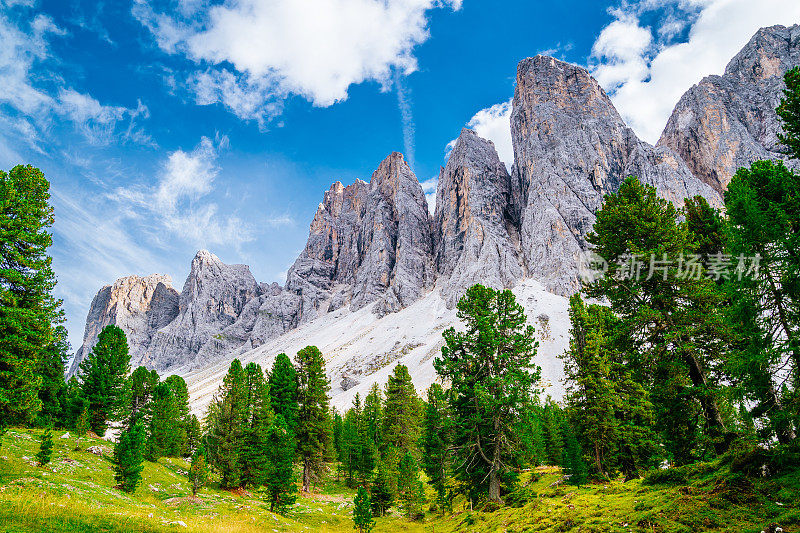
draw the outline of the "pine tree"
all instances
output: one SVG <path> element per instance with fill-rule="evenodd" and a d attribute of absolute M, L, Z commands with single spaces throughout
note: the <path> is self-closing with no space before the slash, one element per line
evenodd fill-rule
<path fill-rule="evenodd" d="M 42 402 L 38 395 L 42 382 L 40 359 L 47 347 L 58 341 L 54 336 L 54 327 L 64 319 L 60 307 L 61 303 L 52 296 L 55 280 L 47 250 L 52 243 L 52 236 L 47 230 L 54 223 L 53 209 L 49 204 L 49 184 L 42 173 L 34 167 L 18 165 L 7 173 L 0 170 L 0 288 L 0 435 L 10 424 L 25 424 L 31 422 L 42 407 Z"/>
<path fill-rule="evenodd" d="M 65 367 L 65 362 L 69 357 L 70 348 L 67 338 L 67 330 L 60 324 L 53 329 L 53 341 L 40 352 L 37 368 L 37 373 L 41 378 L 42 382 L 38 392 L 38 396 L 42 406 L 37 418 L 37 425 L 44 426 L 54 422 L 60 427 L 67 427 L 68 409 L 66 396 L 67 386 L 64 379 Z"/>
<path fill-rule="evenodd" d="M 424 500 L 424 486 L 422 482 L 419 478 L 420 474 L 420 470 L 416 457 L 410 453 L 406 453 L 401 459 L 398 466 L 398 478 L 397 489 L 398 499 L 403 510 L 406 516 L 410 518 L 417 518 L 421 516 L 421 505 Z"/>
<path fill-rule="evenodd" d="M 206 425 L 208 429 L 207 442 L 208 461 L 220 472 L 220 483 L 223 488 L 234 488 L 240 486 L 242 470 L 240 460 L 241 442 L 245 427 L 247 410 L 245 392 L 245 382 L 244 371 L 239 360 L 235 358 L 231 364 L 229 370 L 208 409 L 206 420 Z"/>
<path fill-rule="evenodd" d="M 370 498 L 369 494 L 364 487 L 359 487 L 358 491 L 354 499 L 354 506 L 353 515 L 354 527 L 361 533 L 368 533 L 374 528 L 375 524 L 371 511 Z"/>
<path fill-rule="evenodd" d="M 206 485 L 208 474 L 208 468 L 204 449 L 201 443 L 193 453 L 191 463 L 188 473 L 188 475 L 193 496 L 196 496 L 199 490 Z"/>
<path fill-rule="evenodd" d="M 285 514 L 290 506 L 295 503 L 297 490 L 293 463 L 294 439 L 287 425 L 281 416 L 277 415 L 269 430 L 267 438 L 267 471 L 265 477 L 265 486 L 269 499 L 271 511 L 281 514 Z"/>
<path fill-rule="evenodd" d="M 783 131 L 778 133 L 778 137 L 782 144 L 787 148 L 790 158 L 795 159 L 800 159 L 800 67 L 795 67 L 786 72 L 784 76 L 785 87 L 782 100 L 776 111 L 780 119 Z"/>
<path fill-rule="evenodd" d="M 739 169 L 724 196 L 729 219 L 728 251 L 732 256 L 759 257 L 759 266 L 728 282 L 726 292 L 730 299 L 729 320 L 737 335 L 736 348 L 728 358 L 726 366 L 730 375 L 741 390 L 745 400 L 755 404 L 750 416 L 767 421 L 768 433 L 776 436 L 781 443 L 787 444 L 796 438 L 798 407 L 788 408 L 793 394 L 785 394 L 774 378 L 780 371 L 792 375 L 795 383 L 800 383 L 800 238 L 800 207 L 797 202 L 797 192 L 800 187 L 800 176 L 786 168 L 783 162 L 757 161 L 748 168 Z"/>
<path fill-rule="evenodd" d="M 137 421 L 131 428 L 125 429 L 121 432 L 119 439 L 114 449 L 115 479 L 122 490 L 126 492 L 133 493 L 141 480 L 141 472 L 143 468 L 143 454 L 146 436 L 144 425 L 141 421 Z"/>
<path fill-rule="evenodd" d="M 149 427 L 152 415 L 152 408 L 151 401 L 153 396 L 153 392 L 159 381 L 159 376 L 155 370 L 151 371 L 147 370 L 144 366 L 139 366 L 132 373 L 128 379 L 128 383 L 126 387 L 127 398 L 126 399 L 125 426 L 129 427 L 138 420 L 142 421 L 145 427 Z"/>
<path fill-rule="evenodd" d="M 127 341 L 124 331 L 115 325 L 108 325 L 100 332 L 98 339 L 89 356 L 80 363 L 79 372 L 82 383 L 82 394 L 89 402 L 90 428 L 99 436 L 103 436 L 109 423 L 121 419 L 124 403 L 126 378 L 129 368 L 129 358 Z"/>
<path fill-rule="evenodd" d="M 386 466 L 393 478 L 399 474 L 399 464 L 405 455 L 410 454 L 415 458 L 419 458 L 418 443 L 420 439 L 422 411 L 422 403 L 415 390 L 406 365 L 397 365 L 389 377 L 386 387 L 383 413 L 382 442 L 383 446 L 381 453 Z M 397 483 L 390 481 L 393 491 L 397 491 Z"/>
<path fill-rule="evenodd" d="M 74 433 L 76 437 L 75 442 L 75 451 L 80 451 L 80 440 L 85 437 L 88 430 L 88 406 L 84 406 L 84 407 L 75 424 L 74 429 Z"/>
<path fill-rule="evenodd" d="M 543 415 L 543 410 L 537 403 L 530 401 L 521 409 L 518 424 L 517 432 L 519 437 L 521 452 L 520 457 L 523 463 L 534 467 L 544 465 L 547 461 L 546 443 L 543 423 L 542 419 Z"/>
<path fill-rule="evenodd" d="M 50 426 L 45 428 L 42 434 L 40 448 L 36 455 L 37 463 L 39 467 L 43 466 L 51 461 L 53 446 L 53 441 L 52 430 Z"/>
<path fill-rule="evenodd" d="M 284 353 L 279 353 L 275 360 L 268 379 L 270 400 L 272 409 L 275 415 L 281 415 L 290 431 L 296 433 L 298 406 L 298 386 L 297 373 L 288 356 Z"/>
<path fill-rule="evenodd" d="M 201 425 L 196 415 L 192 414 L 190 417 L 189 423 L 187 427 L 187 451 L 192 454 L 198 449 L 201 444 L 202 434 L 202 430 Z"/>
<path fill-rule="evenodd" d="M 160 458 L 171 454 L 177 447 L 177 443 L 180 436 L 180 419 L 176 401 L 171 388 L 167 383 L 163 382 L 156 385 L 153 391 L 152 406 L 152 415 L 149 427 L 145 457 L 148 461 L 155 462 Z"/>
<path fill-rule="evenodd" d="M 84 409 L 88 410 L 88 400 L 83 396 L 82 387 L 75 374 L 67 381 L 64 402 L 64 411 L 62 417 L 62 421 L 65 427 L 73 429 L 77 421 Z"/>
<path fill-rule="evenodd" d="M 358 429 L 358 414 L 355 408 L 350 408 L 345 414 L 342 425 L 341 450 L 341 459 L 342 467 L 346 475 L 346 484 L 351 487 L 354 486 L 354 477 L 357 471 L 358 451 L 358 440 L 359 436 Z"/>
<path fill-rule="evenodd" d="M 383 428 L 383 398 L 380 386 L 374 382 L 364 401 L 363 416 L 367 431 L 372 443 L 373 450 L 380 450 L 383 445 L 382 426 Z"/>
<path fill-rule="evenodd" d="M 174 429 L 175 433 L 171 448 L 167 452 L 168 456 L 176 457 L 188 454 L 188 427 L 191 421 L 190 414 L 188 388 L 185 381 L 182 377 L 175 375 L 171 375 L 164 380 L 171 390 L 175 401 L 177 417 Z"/>
<path fill-rule="evenodd" d="M 546 462 L 551 465 L 561 465 L 563 455 L 564 445 L 563 437 L 561 431 L 564 424 L 564 415 L 560 407 L 548 397 L 547 401 L 542 411 L 542 426 L 544 437 L 545 452 Z"/>
<path fill-rule="evenodd" d="M 607 195 L 588 240 L 594 247 L 594 251 L 609 264 L 606 273 L 584 288 L 588 296 L 608 300 L 611 309 L 619 319 L 619 331 L 629 344 L 627 350 L 631 365 L 637 372 L 636 380 L 650 388 L 657 415 L 676 415 L 688 397 L 702 409 L 706 432 L 717 453 L 725 451 L 732 437 L 718 403 L 720 376 L 714 372 L 723 358 L 730 339 L 721 310 L 724 298 L 715 281 L 704 275 L 706 271 L 689 272 L 685 260 L 698 250 L 685 221 L 679 221 L 678 211 L 671 203 L 659 197 L 652 186 L 641 184 L 634 176 L 624 181 L 616 194 Z M 659 424 L 659 431 L 665 439 L 679 438 L 666 425 Z M 646 264 L 643 275 L 636 275 L 637 265 Z M 665 416 L 657 417 L 657 423 L 666 420 Z M 651 264 L 656 266 L 652 273 L 647 270 Z"/>
<path fill-rule="evenodd" d="M 393 504 L 394 498 L 389 483 L 389 476 L 385 467 L 382 462 L 379 462 L 374 480 L 371 489 L 371 508 L 373 515 L 379 517 L 384 516 Z"/>
<path fill-rule="evenodd" d="M 583 457 L 581 448 L 573 430 L 567 422 L 562 430 L 565 442 L 564 455 L 562 462 L 564 472 L 569 478 L 569 483 L 578 486 L 585 484 L 587 480 L 587 468 Z"/>
<path fill-rule="evenodd" d="M 452 394 L 451 408 L 455 428 L 454 443 L 458 456 L 455 461 L 457 476 L 466 482 L 473 494 L 485 490 L 492 502 L 501 502 L 501 486 L 503 478 L 511 472 L 508 466 L 517 453 L 515 414 L 530 398 L 540 373 L 538 367 L 532 362 L 537 344 L 533 337 L 533 326 L 527 326 L 523 308 L 516 301 L 510 290 L 498 291 L 475 284 L 457 304 L 459 319 L 465 322 L 466 329 L 463 333 L 450 328 L 443 333 L 446 344 L 442 349 L 442 354 L 434 360 L 434 367 L 442 378 L 450 381 Z"/>
<path fill-rule="evenodd" d="M 274 418 L 267 390 L 267 384 L 260 366 L 255 363 L 249 363 L 244 370 L 245 378 L 244 390 L 246 410 L 240 454 L 240 461 L 242 468 L 241 482 L 243 486 L 257 487 L 265 484 L 268 468 L 268 441 L 270 428 L 273 424 Z"/>
<path fill-rule="evenodd" d="M 325 457 L 330 447 L 331 431 L 328 409 L 330 384 L 325 372 L 325 362 L 321 353 L 315 346 L 309 346 L 296 353 L 296 368 L 299 385 L 298 389 L 297 450 L 303 462 L 302 491 L 309 492 L 312 483 L 319 479 L 323 469 Z"/>
<path fill-rule="evenodd" d="M 435 383 L 428 388 L 423 421 L 423 428 L 421 441 L 422 467 L 429 479 L 430 483 L 436 491 L 438 505 L 443 509 L 448 508 L 450 501 L 448 494 L 448 480 L 452 467 L 452 423 L 447 395 L 439 384 Z"/>

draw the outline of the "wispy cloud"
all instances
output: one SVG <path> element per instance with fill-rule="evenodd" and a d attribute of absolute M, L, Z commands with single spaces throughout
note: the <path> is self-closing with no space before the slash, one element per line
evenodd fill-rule
<path fill-rule="evenodd" d="M 154 186 L 118 187 L 109 198 L 118 203 L 127 217 L 149 223 L 198 247 L 221 244 L 237 247 L 244 243 L 254 240 L 254 229 L 251 224 L 236 216 L 224 216 L 220 214 L 218 204 L 204 199 L 213 189 L 213 184 L 220 171 L 217 162 L 219 151 L 227 149 L 229 142 L 227 136 L 218 136 L 214 140 L 203 136 L 195 148 L 188 152 L 179 149 L 171 152 L 163 163 Z"/>
<path fill-rule="evenodd" d="M 397 96 L 398 108 L 400 112 L 403 134 L 405 158 L 413 171 L 415 167 L 415 125 L 411 106 L 403 78 L 399 72 L 395 70 L 394 83 L 395 89 Z"/>

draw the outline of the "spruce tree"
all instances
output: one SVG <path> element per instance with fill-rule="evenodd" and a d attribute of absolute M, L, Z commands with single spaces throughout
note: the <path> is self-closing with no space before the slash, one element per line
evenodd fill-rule
<path fill-rule="evenodd" d="M 54 327 L 63 320 L 60 302 L 51 295 L 56 281 L 51 267 L 52 259 L 46 254 L 53 238 L 48 229 L 54 222 L 53 209 L 49 204 L 49 184 L 42 172 L 31 166 L 18 165 L 9 172 L 0 171 L 0 288 L 0 435 L 10 424 L 24 424 L 32 422 L 43 405 L 38 393 L 42 383 L 40 358 L 48 355 L 42 353 L 56 342 Z M 52 376 L 52 369 L 48 369 L 48 375 Z"/>
<path fill-rule="evenodd" d="M 417 518 L 421 516 L 421 506 L 424 501 L 424 486 L 420 478 L 420 471 L 417 458 L 411 453 L 407 453 L 401 459 L 398 466 L 397 497 L 401 507 L 405 515 L 410 518 Z"/>
<path fill-rule="evenodd" d="M 383 428 L 383 398 L 380 386 L 374 382 L 364 401 L 363 416 L 367 431 L 372 443 L 373 450 L 380 450 L 383 445 L 382 426 Z"/>
<path fill-rule="evenodd" d="M 290 506 L 295 503 L 297 490 L 293 463 L 294 449 L 293 435 L 281 415 L 277 415 L 269 429 L 267 437 L 267 470 L 265 474 L 265 487 L 268 495 L 271 511 L 281 514 L 285 514 Z"/>
<path fill-rule="evenodd" d="M 126 492 L 133 493 L 141 480 L 141 472 L 143 468 L 143 453 L 145 445 L 146 433 L 142 421 L 138 421 L 129 428 L 123 430 L 120 434 L 119 439 L 114 449 L 115 479 L 122 490 Z"/>
<path fill-rule="evenodd" d="M 583 458 L 582 450 L 573 430 L 567 422 L 562 431 L 565 441 L 564 456 L 562 460 L 563 470 L 568 479 L 570 484 L 579 486 L 585 484 L 587 480 L 587 469 L 586 464 Z"/>
<path fill-rule="evenodd" d="M 245 397 L 245 426 L 243 433 L 240 454 L 240 461 L 242 468 L 241 482 L 243 486 L 257 487 L 265 484 L 268 468 L 268 441 L 270 428 L 273 424 L 274 418 L 267 390 L 267 384 L 260 366 L 251 362 L 246 367 L 244 371 L 245 377 L 244 391 Z"/>
<path fill-rule="evenodd" d="M 537 344 L 533 338 L 534 328 L 526 324 L 524 310 L 516 301 L 510 290 L 498 291 L 479 285 L 469 288 L 458 304 L 458 318 L 465 323 L 465 331 L 459 333 L 452 327 L 443 333 L 446 345 L 442 349 L 441 356 L 434 359 L 434 367 L 440 376 L 451 383 L 452 398 L 451 409 L 455 428 L 454 441 L 457 456 L 455 460 L 457 476 L 467 483 L 472 494 L 485 491 L 492 502 L 502 502 L 501 487 L 502 479 L 512 472 L 509 467 L 517 455 L 516 413 L 530 398 L 535 384 L 539 379 L 540 371 L 533 362 Z"/>
<path fill-rule="evenodd" d="M 208 469 L 205 452 L 205 451 L 201 443 L 193 453 L 188 475 L 193 496 L 196 496 L 200 489 L 205 486 L 208 476 Z"/>
<path fill-rule="evenodd" d="M 424 412 L 422 436 L 420 446 L 422 454 L 422 467 L 437 494 L 437 503 L 441 509 L 449 508 L 448 481 L 452 467 L 452 425 L 447 394 L 439 384 L 433 383 L 427 391 L 427 401 Z"/>
<path fill-rule="evenodd" d="M 126 379 L 129 368 L 129 357 L 126 336 L 122 329 L 113 325 L 108 325 L 100 332 L 97 342 L 88 357 L 79 364 L 79 375 L 82 382 L 82 395 L 89 401 L 90 428 L 99 436 L 103 436 L 110 422 L 121 420 L 124 404 Z"/>
<path fill-rule="evenodd" d="M 202 434 L 202 430 L 200 422 L 196 415 L 192 414 L 190 417 L 187 427 L 187 451 L 193 454 L 195 450 L 197 450 L 201 444 Z"/>
<path fill-rule="evenodd" d="M 53 422 L 59 427 L 68 427 L 67 385 L 64 379 L 65 362 L 69 357 L 70 346 L 67 340 L 67 330 L 60 324 L 54 327 L 52 342 L 45 347 L 40 353 L 37 368 L 37 373 L 41 378 L 42 382 L 38 392 L 38 396 L 42 406 L 37 418 L 37 425 L 43 426 Z"/>
<path fill-rule="evenodd" d="M 153 391 L 152 406 L 152 415 L 149 427 L 145 457 L 148 461 L 155 462 L 161 457 L 172 455 L 172 451 L 176 449 L 178 441 L 181 437 L 179 413 L 174 395 L 168 383 L 163 382 L 156 385 Z"/>
<path fill-rule="evenodd" d="M 325 363 L 321 352 L 314 346 L 308 346 L 298 352 L 295 360 L 299 387 L 298 387 L 297 450 L 303 464 L 302 490 L 309 493 L 312 483 L 319 479 L 324 467 L 324 460 L 330 447 L 331 431 L 328 408 L 330 384 L 325 372 Z"/>
<path fill-rule="evenodd" d="M 776 111 L 780 119 L 783 132 L 778 132 L 778 137 L 781 142 L 787 149 L 790 158 L 795 159 L 800 159 L 800 67 L 796 66 L 786 72 L 784 76 L 785 87 L 781 101 Z"/>
<path fill-rule="evenodd" d="M 517 433 L 519 437 L 520 449 L 520 459 L 522 463 L 534 467 L 543 465 L 547 462 L 547 458 L 545 436 L 542 417 L 543 417 L 543 411 L 536 401 L 528 401 L 520 411 Z"/>
<path fill-rule="evenodd" d="M 360 486 L 354 500 L 354 507 L 353 514 L 354 528 L 358 530 L 361 533 L 368 533 L 374 528 L 375 524 L 371 511 L 370 496 L 366 489 Z"/>
<path fill-rule="evenodd" d="M 359 417 L 356 408 L 351 408 L 346 411 L 342 424 L 341 449 L 341 461 L 342 467 L 346 475 L 346 484 L 351 487 L 354 486 L 354 478 L 357 473 L 359 450 L 358 446 L 359 442 Z"/>
<path fill-rule="evenodd" d="M 240 486 L 242 471 L 240 456 L 243 435 L 246 427 L 246 417 L 247 413 L 244 370 L 239 359 L 234 359 L 221 385 L 209 406 L 206 418 L 206 425 L 208 429 L 206 450 L 210 464 L 215 467 L 220 474 L 220 485 L 224 488 L 234 488 Z"/>
<path fill-rule="evenodd" d="M 389 475 L 383 463 L 379 462 L 376 474 L 371 487 L 371 509 L 374 516 L 380 517 L 385 515 L 393 504 L 394 498 L 389 482 Z"/>
<path fill-rule="evenodd" d="M 171 390 L 176 404 L 177 415 L 174 439 L 171 448 L 167 451 L 167 455 L 175 457 L 181 456 L 188 453 L 188 437 L 189 425 L 191 421 L 190 414 L 189 399 L 188 388 L 185 381 L 182 377 L 175 375 L 171 375 L 164 380 Z"/>
<path fill-rule="evenodd" d="M 562 428 L 564 424 L 564 415 L 562 410 L 559 405 L 554 402 L 548 396 L 548 398 L 542 410 L 542 427 L 543 431 L 546 463 L 553 466 L 560 465 L 563 457 L 564 443 L 562 433 Z"/>
<path fill-rule="evenodd" d="M 389 377 L 385 391 L 385 399 L 383 411 L 382 444 L 381 454 L 387 468 L 392 477 L 396 478 L 399 473 L 399 463 L 408 453 L 418 459 L 419 455 L 418 445 L 421 431 L 422 403 L 415 390 L 406 365 L 397 365 Z M 394 491 L 397 491 L 397 482 L 390 482 Z"/>
<path fill-rule="evenodd" d="M 36 455 L 37 463 L 39 467 L 43 466 L 51 461 L 53 446 L 52 428 L 47 425 L 42 434 L 40 444 L 40 448 Z"/>
<path fill-rule="evenodd" d="M 289 358 L 285 353 L 279 353 L 275 360 L 268 379 L 270 400 L 272 409 L 275 415 L 281 415 L 290 431 L 294 433 L 296 429 L 298 408 L 298 384 L 296 371 Z"/>

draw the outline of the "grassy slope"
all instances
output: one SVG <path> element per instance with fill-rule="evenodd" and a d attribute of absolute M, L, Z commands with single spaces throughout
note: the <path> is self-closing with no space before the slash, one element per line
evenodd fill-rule
<path fill-rule="evenodd" d="M 114 489 L 110 444 L 100 440 L 83 440 L 82 449 L 92 444 L 104 447 L 108 454 L 100 457 L 85 451 L 74 452 L 74 439 L 62 440 L 56 432 L 53 462 L 42 469 L 33 465 L 38 432 L 13 428 L 4 436 L 0 450 L 0 532 L 46 531 L 217 531 L 222 532 L 353 531 L 351 517 L 353 491 L 337 483 L 327 483 L 320 494 L 301 498 L 287 517 L 272 514 L 254 494 L 237 494 L 212 488 L 204 489 L 196 499 L 191 497 L 185 472 L 189 466 L 180 459 L 167 459 L 145 465 L 142 485 L 130 496 Z M 510 499 L 520 503 L 492 512 L 466 511 L 463 499 L 456 502 L 454 513 L 441 517 L 429 514 L 425 523 L 410 523 L 397 515 L 377 520 L 376 532 L 433 531 L 439 533 L 454 531 L 492 532 L 497 531 L 637 531 L 660 532 L 718 531 L 759 532 L 772 522 L 780 524 L 787 533 L 800 531 L 800 478 L 797 474 L 777 479 L 751 479 L 735 475 L 715 463 L 698 466 L 690 482 L 678 485 L 644 485 L 639 481 L 592 484 L 581 488 L 551 485 L 561 477 L 556 468 L 542 468 L 536 475 L 524 474 L 522 488 Z M 182 521 L 187 528 L 172 523 Z"/>

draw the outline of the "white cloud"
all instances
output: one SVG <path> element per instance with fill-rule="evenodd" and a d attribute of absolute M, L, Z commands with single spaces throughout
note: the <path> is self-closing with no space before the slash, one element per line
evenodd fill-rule
<path fill-rule="evenodd" d="M 157 13 L 146 0 L 135 0 L 133 15 L 154 34 L 159 47 L 169 53 L 180 53 L 205 68 L 191 79 L 200 103 L 221 102 L 241 117 L 248 108 L 251 116 L 262 121 L 281 109 L 275 103 L 290 94 L 300 95 L 318 106 L 327 106 L 345 99 L 350 85 L 374 80 L 387 89 L 394 70 L 407 74 L 418 68 L 412 49 L 428 38 L 427 11 L 440 7 L 460 8 L 461 0 L 315 0 L 309 3 L 292 0 L 242 0 L 212 6 L 196 0 L 184 1 L 175 12 Z"/>
<path fill-rule="evenodd" d="M 438 176 L 435 176 L 427 180 L 421 182 L 420 184 L 423 190 L 430 212 L 434 214 L 436 203 L 436 195 L 438 183 Z"/>
<path fill-rule="evenodd" d="M 510 100 L 478 111 L 470 120 L 467 125 L 474 130 L 481 137 L 492 141 L 500 159 L 506 166 L 509 170 L 513 164 L 514 160 L 513 148 L 510 129 L 510 119 L 512 108 L 512 102 Z"/>
<path fill-rule="evenodd" d="M 682 94 L 706 75 L 723 73 L 727 63 L 747 42 L 759 28 L 777 24 L 790 25 L 800 21 L 800 2 L 781 0 L 647 0 L 640 2 L 626 2 L 612 13 L 617 19 L 603 30 L 594 45 L 591 71 L 609 93 L 620 113 L 641 138 L 653 143 L 657 140 L 672 110 Z M 655 27 L 655 39 L 652 28 L 641 27 L 642 14 L 660 8 L 664 14 Z M 683 39 L 675 39 L 688 25 L 688 36 Z"/>
<path fill-rule="evenodd" d="M 115 200 L 128 218 L 138 220 L 145 224 L 155 225 L 160 229 L 152 232 L 155 239 L 161 239 L 160 228 L 181 238 L 198 247 L 221 244 L 237 247 L 244 243 L 254 240 L 253 226 L 236 216 L 224 216 L 220 214 L 218 204 L 204 200 L 212 192 L 214 182 L 219 173 L 217 159 L 220 151 L 228 147 L 228 137 L 222 136 L 212 141 L 209 137 L 202 137 L 199 143 L 192 151 L 176 150 L 168 155 L 153 187 L 136 187 L 118 188 L 111 198 Z"/>
<path fill-rule="evenodd" d="M 407 94 L 407 90 L 399 72 L 395 72 L 395 76 L 394 83 L 397 97 L 398 107 L 401 117 L 405 156 L 409 166 L 413 171 L 415 167 L 415 124 L 410 102 Z"/>

